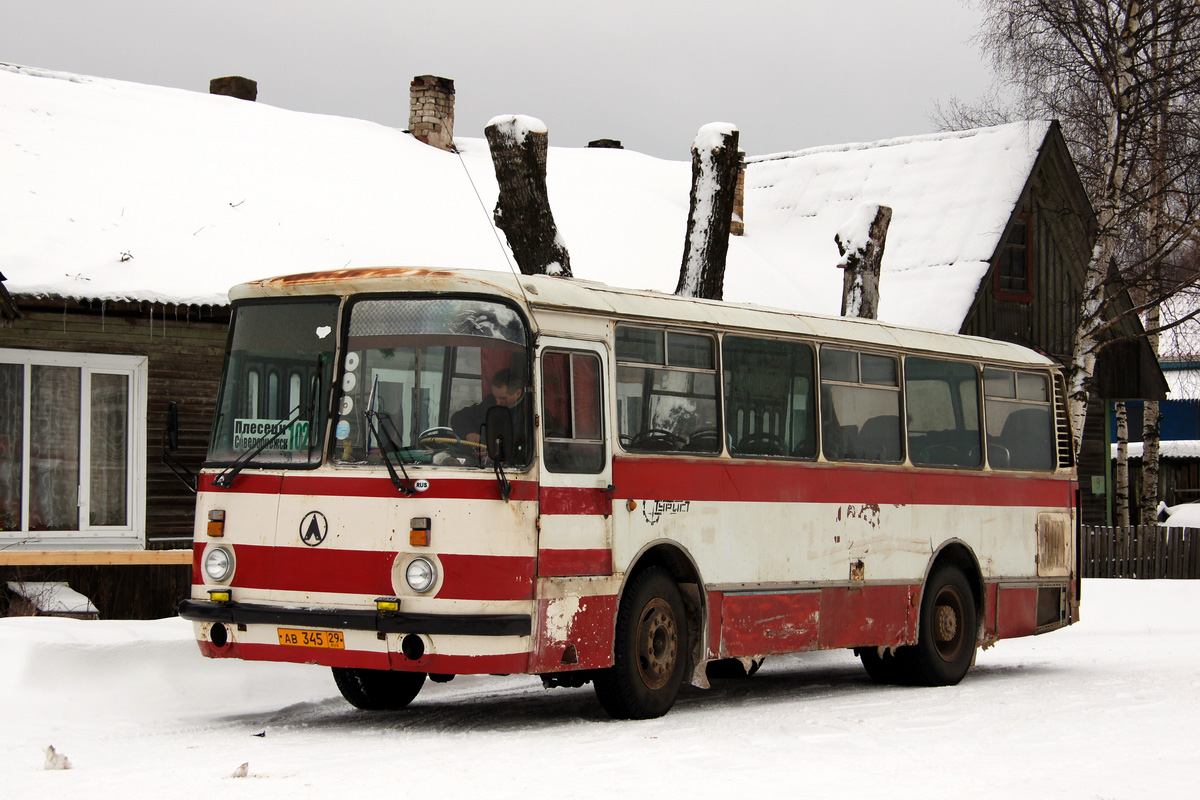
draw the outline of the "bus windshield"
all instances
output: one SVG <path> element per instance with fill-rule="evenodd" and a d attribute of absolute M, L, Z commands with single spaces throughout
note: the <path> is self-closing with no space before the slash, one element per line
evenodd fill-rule
<path fill-rule="evenodd" d="M 321 463 L 327 406 L 334 362 L 338 301 L 330 297 L 314 301 L 266 302 L 236 305 L 208 458 L 209 462 L 226 463 L 249 457 L 249 462 L 261 466 L 309 466 Z"/>
<path fill-rule="evenodd" d="M 506 405 L 512 414 L 515 449 L 511 465 L 527 463 L 531 405 L 525 398 L 527 334 L 525 324 L 514 308 L 482 299 L 441 297 L 437 298 L 372 298 L 359 300 L 350 305 L 332 462 L 344 466 L 381 463 L 385 455 L 394 461 L 450 466 L 483 466 L 487 458 L 481 430 L 488 408 Z"/>

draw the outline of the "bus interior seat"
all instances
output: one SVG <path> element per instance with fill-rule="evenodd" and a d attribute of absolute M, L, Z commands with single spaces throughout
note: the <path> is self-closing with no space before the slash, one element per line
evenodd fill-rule
<path fill-rule="evenodd" d="M 901 459 L 899 416 L 881 415 L 866 420 L 858 434 L 859 444 L 859 456 L 866 460 L 895 462 Z"/>
<path fill-rule="evenodd" d="M 999 438 L 1000 442 L 1009 452 L 1009 469 L 1053 469 L 1053 456 L 1051 438 L 1050 416 L 1047 408 L 1024 408 L 1012 412 L 1006 419 Z"/>
<path fill-rule="evenodd" d="M 720 432 L 715 428 L 707 428 L 696 431 L 690 435 L 682 450 L 689 452 L 708 453 L 718 453 L 720 449 Z"/>
<path fill-rule="evenodd" d="M 784 456 L 789 455 L 786 443 L 780 435 L 765 431 L 759 431 L 748 434 L 741 439 L 734 450 L 736 454 L 749 455 Z"/>
<path fill-rule="evenodd" d="M 856 443 L 858 435 L 858 428 L 854 425 L 841 425 L 828 421 L 823 427 L 823 448 L 826 459 L 837 460 L 856 457 Z"/>

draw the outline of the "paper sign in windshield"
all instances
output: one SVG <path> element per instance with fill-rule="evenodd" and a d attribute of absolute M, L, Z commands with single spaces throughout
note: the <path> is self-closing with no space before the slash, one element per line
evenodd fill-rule
<path fill-rule="evenodd" d="M 262 438 L 274 430 L 282 430 L 287 424 L 287 420 L 257 419 L 235 419 L 233 434 L 233 449 L 239 451 L 249 450 L 260 445 Z M 299 419 L 290 428 L 278 435 L 267 444 L 264 451 L 291 451 L 308 449 L 309 422 Z"/>

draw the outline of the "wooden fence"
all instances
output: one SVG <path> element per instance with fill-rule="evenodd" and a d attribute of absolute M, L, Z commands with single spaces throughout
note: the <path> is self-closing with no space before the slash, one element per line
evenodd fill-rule
<path fill-rule="evenodd" d="M 1089 578 L 1200 579 L 1200 529 L 1188 528 L 1167 528 L 1159 526 L 1132 526 L 1118 527 L 1084 526 L 1081 539 L 1082 577 Z"/>

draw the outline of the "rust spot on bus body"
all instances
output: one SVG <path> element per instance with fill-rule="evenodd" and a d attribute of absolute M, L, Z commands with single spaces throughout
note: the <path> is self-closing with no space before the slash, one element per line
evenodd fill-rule
<path fill-rule="evenodd" d="M 376 278 L 456 278 L 456 272 L 423 268 L 367 267 L 369 268 L 354 268 L 287 275 L 261 280 L 256 283 L 265 287 L 280 288 L 332 281 L 347 281 Z"/>

